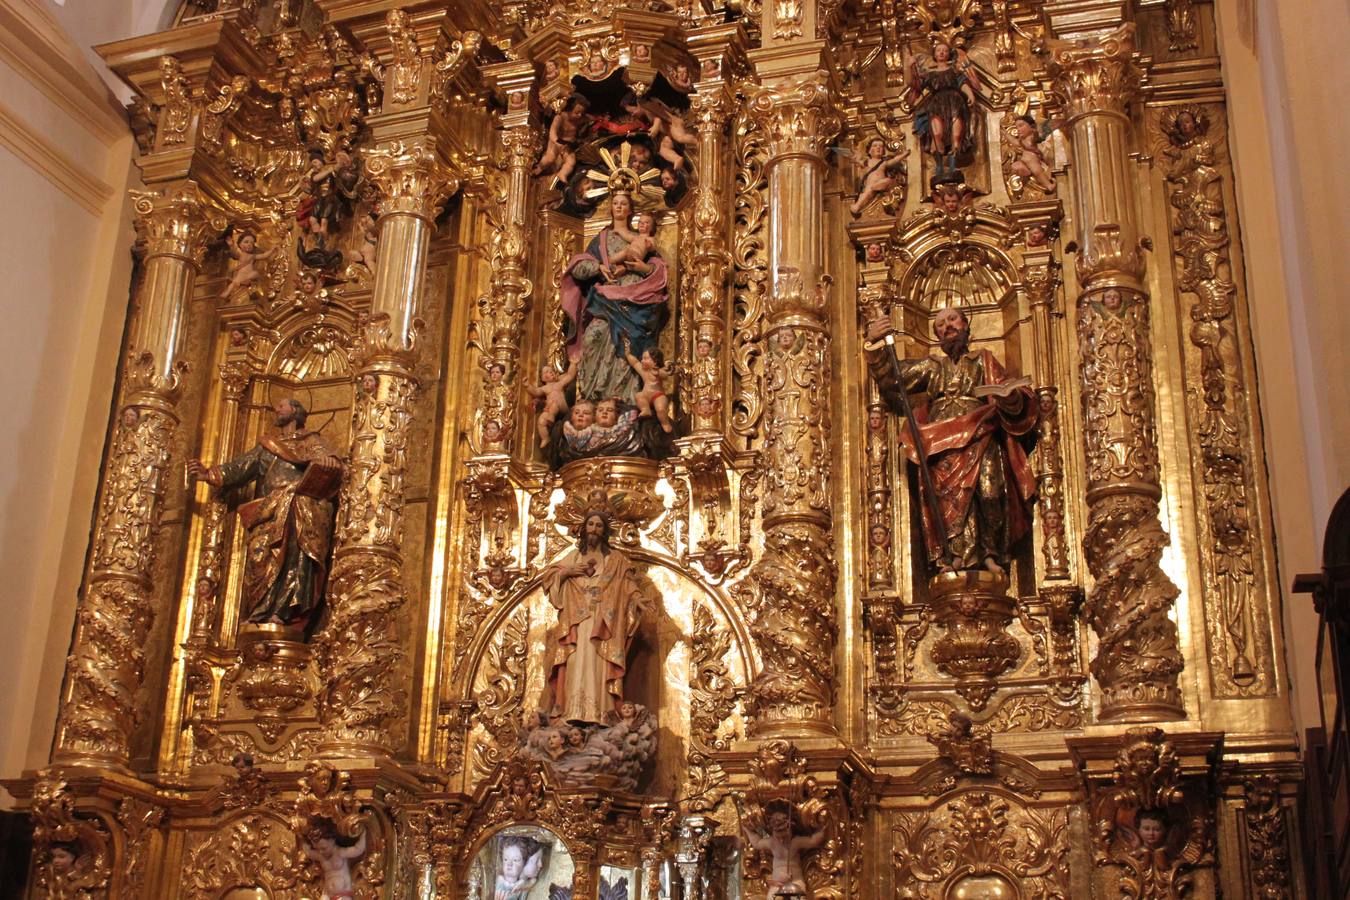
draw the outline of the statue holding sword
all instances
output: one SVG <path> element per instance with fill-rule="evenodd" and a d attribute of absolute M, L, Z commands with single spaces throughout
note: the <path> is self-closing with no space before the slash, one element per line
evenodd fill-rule
<path fill-rule="evenodd" d="M 932 329 L 942 354 L 909 359 L 897 358 L 889 315 L 880 315 L 868 322 L 866 351 L 869 368 L 882 396 L 893 411 L 907 419 L 901 436 L 909 461 L 918 467 L 924 536 L 928 557 L 935 573 L 984 569 L 997 576 L 1005 576 L 1016 544 L 1029 533 L 1036 483 L 1027 455 L 1034 438 L 1039 412 L 1028 378 L 1011 379 L 989 350 L 970 350 L 970 323 L 965 313 L 956 307 L 937 311 Z M 927 402 L 912 408 L 909 394 L 927 394 Z"/>

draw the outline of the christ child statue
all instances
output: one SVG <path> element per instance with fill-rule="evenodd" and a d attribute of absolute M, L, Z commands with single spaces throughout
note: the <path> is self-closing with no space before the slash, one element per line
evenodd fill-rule
<path fill-rule="evenodd" d="M 625 273 L 630 267 L 629 262 L 644 263 L 655 250 L 654 233 L 656 229 L 656 217 L 651 211 L 638 214 L 636 226 L 636 237 L 620 252 L 610 257 L 609 265 L 601 268 L 607 280 L 611 281 Z"/>

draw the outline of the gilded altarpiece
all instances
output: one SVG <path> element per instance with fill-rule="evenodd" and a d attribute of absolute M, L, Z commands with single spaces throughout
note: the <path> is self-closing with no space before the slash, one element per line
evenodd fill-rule
<path fill-rule="evenodd" d="M 31 897 L 731 899 L 743 896 L 967 898 L 1303 896 L 1294 813 L 1300 768 L 1289 715 L 1251 339 L 1221 75 L 1210 4 L 912 0 L 506 4 L 330 0 L 193 0 L 168 31 L 97 48 L 130 89 L 144 191 L 136 195 L 138 275 L 51 767 L 5 782 L 36 822 Z"/>

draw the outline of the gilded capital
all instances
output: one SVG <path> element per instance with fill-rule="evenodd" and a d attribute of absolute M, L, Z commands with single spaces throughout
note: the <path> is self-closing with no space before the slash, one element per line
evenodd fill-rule
<path fill-rule="evenodd" d="M 822 156 L 825 148 L 842 127 L 842 120 L 831 91 L 826 71 L 818 71 L 794 83 L 760 88 L 750 95 L 749 110 L 764 133 L 769 151 L 769 164 L 782 157 L 794 155 Z"/>
<path fill-rule="evenodd" d="M 145 258 L 147 262 L 161 256 L 177 257 L 195 267 L 201 265 L 207 246 L 223 231 L 227 224 L 223 213 L 212 205 L 194 181 L 187 181 L 155 191 L 132 191 L 136 230 L 146 249 Z"/>
<path fill-rule="evenodd" d="M 709 90 L 693 94 L 690 98 L 689 123 L 699 134 L 723 132 L 735 109 L 734 97 L 727 88 L 713 85 Z"/>
<path fill-rule="evenodd" d="M 1136 96 L 1142 76 L 1135 62 L 1134 23 L 1127 23 L 1102 38 L 1076 42 L 1058 41 L 1052 43 L 1049 67 L 1057 89 L 1064 99 L 1069 120 L 1094 113 L 1113 113 L 1123 116 L 1130 102 Z"/>
<path fill-rule="evenodd" d="M 434 219 L 447 199 L 459 189 L 460 179 L 437 153 L 432 142 L 407 143 L 396 141 L 370 152 L 366 157 L 366 170 L 381 197 L 382 215 L 402 214 Z"/>

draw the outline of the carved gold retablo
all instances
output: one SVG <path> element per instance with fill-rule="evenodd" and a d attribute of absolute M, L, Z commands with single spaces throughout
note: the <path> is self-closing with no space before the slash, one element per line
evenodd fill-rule
<path fill-rule="evenodd" d="M 958 680 L 957 688 L 975 710 L 982 708 L 995 687 L 995 679 L 1015 664 L 1021 652 L 1017 641 L 1005 631 L 1015 612 L 1015 603 L 1008 595 L 1008 578 L 980 570 L 941 573 L 930 580 L 930 602 L 934 620 L 946 631 L 932 647 L 932 656 L 938 670 Z"/>

